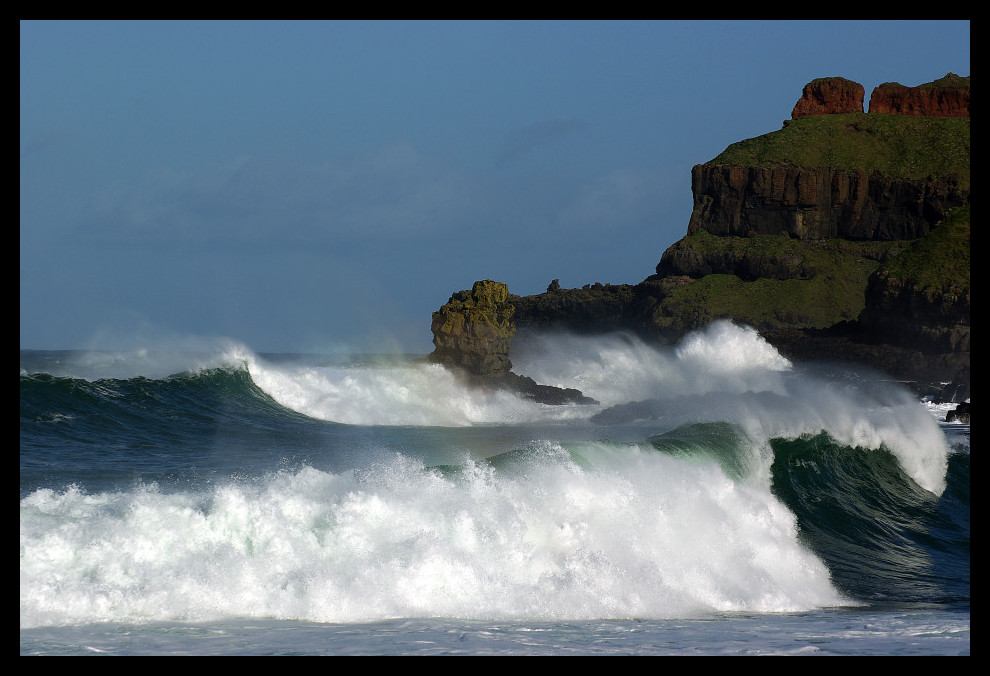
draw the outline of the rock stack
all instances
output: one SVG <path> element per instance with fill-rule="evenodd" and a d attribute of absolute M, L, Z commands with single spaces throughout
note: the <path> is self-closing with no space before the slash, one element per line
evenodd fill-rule
<path fill-rule="evenodd" d="M 454 293 L 445 305 L 433 313 L 432 326 L 434 350 L 428 357 L 431 362 L 438 363 L 460 375 L 473 385 L 491 390 L 506 389 L 543 404 L 592 404 L 596 401 L 585 396 L 579 390 L 538 384 L 530 378 L 513 373 L 509 353 L 516 328 L 512 318 L 514 311 L 506 284 L 489 280 L 476 281 L 471 290 L 464 290 Z"/>
<path fill-rule="evenodd" d="M 862 113 L 865 91 L 863 85 L 841 77 L 817 78 L 804 86 L 801 97 L 792 110 L 792 119 L 813 115 L 854 113 Z"/>

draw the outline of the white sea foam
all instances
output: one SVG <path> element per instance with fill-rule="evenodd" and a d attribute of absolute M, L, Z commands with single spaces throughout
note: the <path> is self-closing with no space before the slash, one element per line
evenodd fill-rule
<path fill-rule="evenodd" d="M 459 426 L 482 424 L 510 424 L 573 418 L 587 416 L 589 410 L 571 406 L 553 406 L 538 404 L 505 391 L 490 392 L 466 386 L 440 365 L 414 362 L 401 364 L 348 366 L 319 366 L 269 363 L 260 358 L 249 359 L 249 371 L 254 383 L 283 406 L 321 420 L 360 425 Z"/>
<path fill-rule="evenodd" d="M 514 370 L 544 384 L 576 388 L 600 402 L 600 406 L 546 406 L 504 392 L 488 393 L 465 386 L 441 366 L 422 363 L 360 367 L 271 364 L 255 357 L 247 360 L 254 382 L 284 406 L 319 419 L 352 424 L 456 426 L 587 419 L 609 407 L 641 401 L 663 430 L 693 420 L 723 420 L 739 424 L 753 439 L 790 438 L 826 431 L 842 444 L 867 449 L 887 448 L 896 455 L 905 471 L 922 487 L 939 495 L 943 491 L 949 446 L 937 422 L 905 388 L 871 375 L 827 374 L 810 365 L 794 366 L 751 328 L 721 321 L 685 337 L 678 346 L 653 347 L 626 333 L 603 336 L 544 335 L 528 337 L 514 361 Z"/>
<path fill-rule="evenodd" d="M 676 347 L 650 346 L 634 336 L 625 333 L 591 337 L 562 334 L 546 334 L 527 337 L 520 356 L 513 356 L 514 369 L 542 383 L 578 389 L 606 405 L 615 405 L 644 399 L 678 397 L 716 392 L 725 394 L 752 391 L 781 391 L 781 375 L 793 366 L 752 328 L 718 320 L 705 330 L 689 333 Z"/>
<path fill-rule="evenodd" d="M 687 461 L 633 446 L 593 443 L 577 449 L 578 463 L 560 445 L 545 443 L 497 471 L 486 464 L 465 460 L 462 473 L 443 475 L 401 455 L 370 469 L 334 474 L 307 468 L 257 481 L 216 486 L 207 493 L 162 493 L 154 485 L 129 492 L 89 495 L 73 487 L 64 491 L 38 490 L 21 501 L 20 627 L 111 621 L 205 620 L 228 617 L 263 617 L 331 622 L 374 621 L 397 617 L 442 617 L 543 620 L 693 617 L 725 611 L 762 612 L 798 611 L 848 603 L 833 589 L 826 566 L 798 543 L 796 519 L 766 488 L 731 480 L 712 462 Z"/>
<path fill-rule="evenodd" d="M 842 444 L 869 449 L 885 447 L 896 455 L 904 470 L 923 488 L 940 495 L 944 489 L 949 446 L 936 421 L 906 388 L 866 372 L 844 371 L 833 365 L 826 374 L 824 365 L 793 365 L 751 328 L 720 320 L 702 331 L 690 333 L 675 347 L 653 348 L 628 335 L 603 337 L 545 336 L 532 338 L 518 369 L 539 381 L 578 389 L 606 404 L 619 405 L 631 401 L 647 401 L 643 409 L 666 428 L 694 420 L 723 420 L 739 424 L 753 439 L 792 438 L 826 431 Z"/>

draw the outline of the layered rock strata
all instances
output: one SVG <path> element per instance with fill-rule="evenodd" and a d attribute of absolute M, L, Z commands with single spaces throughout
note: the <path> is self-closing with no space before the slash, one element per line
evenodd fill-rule
<path fill-rule="evenodd" d="M 802 168 L 791 166 L 750 166 L 703 164 L 692 168 L 692 187 L 694 205 L 687 233 L 705 230 L 717 235 L 741 236 L 786 234 L 799 239 L 836 238 L 882 240 L 915 239 L 928 233 L 951 208 L 964 204 L 970 195 L 952 178 L 915 180 L 893 179 L 879 174 L 828 168 Z"/>

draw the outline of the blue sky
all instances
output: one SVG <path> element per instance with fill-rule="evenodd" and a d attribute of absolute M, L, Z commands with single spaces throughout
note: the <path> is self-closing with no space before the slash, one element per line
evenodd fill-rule
<path fill-rule="evenodd" d="M 20 25 L 20 345 L 21 349 L 136 348 L 172 341 L 234 339 L 257 351 L 333 352 L 343 350 L 426 353 L 431 350 L 430 315 L 454 293 L 480 279 L 504 280 L 515 294 L 541 293 L 555 277 L 566 288 L 595 282 L 636 283 L 651 275 L 664 250 L 685 235 L 691 210 L 690 170 L 734 142 L 779 130 L 809 80 L 836 75 L 857 81 L 869 92 L 884 81 L 914 86 L 951 73 L 970 75 L 969 21 L 611 21 L 607 22 L 23 21 Z"/>

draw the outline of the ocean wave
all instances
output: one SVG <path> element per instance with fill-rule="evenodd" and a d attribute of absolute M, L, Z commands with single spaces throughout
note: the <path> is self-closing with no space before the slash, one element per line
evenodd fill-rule
<path fill-rule="evenodd" d="M 97 372 L 170 373 L 148 383 L 147 376 L 92 380 L 78 392 L 116 401 L 120 411 L 140 416 L 141 401 L 161 400 L 165 407 L 187 405 L 193 416 L 207 414 L 212 410 L 195 399 L 207 396 L 217 415 L 228 416 L 240 407 L 259 414 L 247 418 L 258 421 L 265 415 L 304 416 L 317 421 L 364 426 L 455 427 L 534 424 L 607 425 L 639 424 L 661 432 L 697 420 L 727 421 L 742 428 L 751 439 L 794 438 L 824 431 L 846 446 L 889 450 L 916 483 L 937 495 L 944 491 L 947 457 L 952 451 L 938 422 L 905 387 L 872 374 L 829 365 L 791 364 L 751 328 L 723 321 L 689 335 L 676 346 L 650 346 L 628 334 L 593 336 L 543 335 L 521 342 L 516 371 L 543 384 L 580 389 L 601 404 L 554 406 L 537 403 L 507 391 L 488 392 L 468 386 L 443 367 L 420 360 L 277 359 L 255 354 L 236 343 L 219 344 L 212 353 L 190 356 L 131 354 L 118 365 L 119 356 L 76 355 L 58 368 L 78 378 Z M 74 414 L 71 403 L 32 413 L 34 420 L 56 422 Z M 223 381 L 231 371 L 245 376 Z M 197 383 L 187 391 L 178 383 Z"/>
<path fill-rule="evenodd" d="M 715 463 L 691 461 L 656 452 L 651 446 L 541 442 L 501 460 L 460 462 L 456 471 L 442 471 L 401 455 L 360 471 L 334 473 L 308 468 L 191 491 L 163 492 L 153 484 L 126 491 L 90 494 L 76 487 L 36 490 L 21 501 L 21 627 L 111 621 L 205 620 L 227 617 L 266 617 L 327 622 L 373 621 L 395 617 L 455 616 L 464 618 L 565 620 L 569 619 L 698 617 L 715 612 L 782 612 L 856 603 L 836 591 L 824 564 L 800 543 L 795 516 L 764 487 L 734 480 Z"/>

